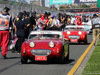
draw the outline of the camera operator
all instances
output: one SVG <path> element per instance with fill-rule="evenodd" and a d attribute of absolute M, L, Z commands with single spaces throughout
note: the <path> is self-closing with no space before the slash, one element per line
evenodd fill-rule
<path fill-rule="evenodd" d="M 100 37 L 100 17 L 98 17 L 95 13 L 93 16 L 92 23 L 93 35 L 93 42 L 95 47 L 96 41 L 96 37 L 98 33 Z M 100 38 L 99 37 L 99 39 L 100 39 Z"/>

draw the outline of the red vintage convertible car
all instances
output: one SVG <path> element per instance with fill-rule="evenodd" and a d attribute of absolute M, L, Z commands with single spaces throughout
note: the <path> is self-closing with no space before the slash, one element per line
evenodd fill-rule
<path fill-rule="evenodd" d="M 80 42 L 78 43 L 83 42 L 85 43 L 83 44 L 87 44 L 87 34 L 85 30 L 84 31 L 84 26 L 75 26 L 69 25 L 71 26 L 66 26 L 63 32 L 64 37 L 68 39 L 69 39 L 70 42 L 77 42 L 75 43 Z"/>
<path fill-rule="evenodd" d="M 69 43 L 67 39 L 66 41 L 63 37 L 63 33 L 59 31 L 32 31 L 29 36 L 28 39 L 29 40 L 27 40 L 22 44 L 21 57 L 21 63 L 24 64 L 28 62 L 28 59 L 30 59 L 34 61 L 47 61 L 49 59 L 56 58 L 60 60 L 58 61 L 64 61 L 69 59 Z"/>

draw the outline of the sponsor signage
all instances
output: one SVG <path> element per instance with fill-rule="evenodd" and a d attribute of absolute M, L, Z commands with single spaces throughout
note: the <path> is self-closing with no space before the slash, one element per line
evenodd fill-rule
<path fill-rule="evenodd" d="M 49 4 L 72 4 L 73 3 L 72 0 L 49 0 Z"/>
<path fill-rule="evenodd" d="M 97 7 L 100 8 L 100 0 L 97 0 Z"/>
<path fill-rule="evenodd" d="M 75 0 L 74 3 L 97 3 L 97 0 Z"/>

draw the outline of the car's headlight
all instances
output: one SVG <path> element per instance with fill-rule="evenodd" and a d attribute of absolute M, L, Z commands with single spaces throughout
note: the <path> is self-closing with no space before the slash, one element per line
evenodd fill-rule
<path fill-rule="evenodd" d="M 82 33 L 83 32 L 79 31 L 78 34 L 81 35 Z"/>
<path fill-rule="evenodd" d="M 35 47 L 35 43 L 34 42 L 30 42 L 29 45 L 31 48 Z"/>
<path fill-rule="evenodd" d="M 70 34 L 70 31 L 67 31 L 67 34 Z"/>
<path fill-rule="evenodd" d="M 53 48 L 55 45 L 53 41 L 52 40 L 49 44 L 49 47 Z"/>

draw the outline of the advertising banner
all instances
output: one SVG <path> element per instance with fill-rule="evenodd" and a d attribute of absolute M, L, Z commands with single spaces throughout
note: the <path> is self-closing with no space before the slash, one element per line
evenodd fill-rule
<path fill-rule="evenodd" d="M 97 7 L 100 8 L 100 0 L 97 0 Z"/>
<path fill-rule="evenodd" d="M 73 3 L 72 0 L 49 0 L 49 4 L 72 4 Z"/>
<path fill-rule="evenodd" d="M 74 3 L 97 3 L 97 0 L 75 0 Z"/>

